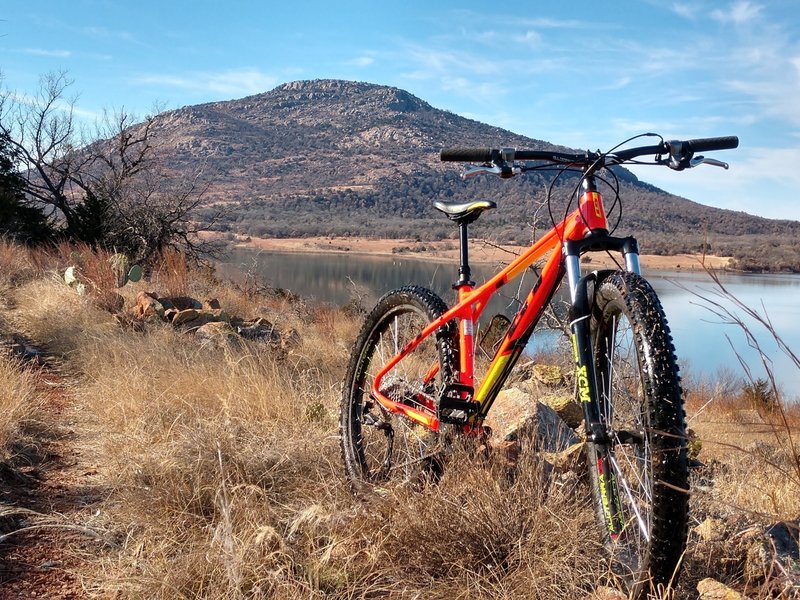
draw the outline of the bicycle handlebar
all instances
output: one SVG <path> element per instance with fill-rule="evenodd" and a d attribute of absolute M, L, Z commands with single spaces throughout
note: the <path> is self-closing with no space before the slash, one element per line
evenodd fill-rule
<path fill-rule="evenodd" d="M 738 148 L 739 139 L 735 136 L 711 138 L 700 138 L 683 141 L 675 140 L 666 141 L 656 145 L 638 147 L 620 150 L 605 155 L 599 152 L 586 152 L 582 154 L 535 150 L 518 150 L 510 148 L 497 149 L 489 148 L 446 148 L 441 150 L 440 159 L 447 162 L 476 162 L 485 163 L 512 162 L 516 160 L 539 160 L 560 163 L 582 164 L 588 165 L 605 156 L 614 159 L 612 163 L 619 163 L 641 156 L 666 154 L 675 159 L 669 164 L 684 164 L 696 152 Z"/>

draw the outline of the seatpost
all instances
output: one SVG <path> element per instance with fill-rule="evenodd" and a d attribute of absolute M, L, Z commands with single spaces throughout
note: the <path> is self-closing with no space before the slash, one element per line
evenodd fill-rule
<path fill-rule="evenodd" d="M 459 268 L 459 278 L 453 287 L 459 289 L 465 286 L 473 286 L 476 284 L 471 281 L 471 270 L 469 265 L 468 248 L 468 223 L 461 221 L 459 225 L 460 263 Z"/>

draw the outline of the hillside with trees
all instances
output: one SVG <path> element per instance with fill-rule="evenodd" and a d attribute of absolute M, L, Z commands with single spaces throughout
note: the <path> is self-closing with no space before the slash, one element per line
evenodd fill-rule
<path fill-rule="evenodd" d="M 335 235 L 432 240 L 455 237 L 453 226 L 432 208 L 434 200 L 494 199 L 500 207 L 477 222 L 473 234 L 499 242 L 525 244 L 566 213 L 577 181 L 576 176 L 543 171 L 508 180 L 484 177 L 461 181 L 459 165 L 440 163 L 438 153 L 445 146 L 571 150 L 547 141 L 532 139 L 438 109 L 400 89 L 366 83 L 332 80 L 298 81 L 243 99 L 197 105 L 155 114 L 136 124 L 129 114 L 111 114 L 89 143 L 78 139 L 70 121 L 57 120 L 51 99 L 63 100 L 66 80 L 60 75 L 50 79 L 38 107 L 20 107 L 23 119 L 6 109 L 3 131 L 26 178 L 28 202 L 43 209 L 46 217 L 66 222 L 60 232 L 77 241 L 131 249 L 132 254 L 149 257 L 160 244 L 191 248 L 199 231 L 210 230 L 261 237 L 294 237 Z M 702 252 L 734 257 L 731 267 L 748 270 L 800 271 L 800 221 L 763 219 L 745 213 L 708 207 L 670 194 L 644 182 L 625 169 L 616 168 L 621 200 L 616 201 L 610 188 L 604 191 L 612 223 L 620 222 L 616 234 L 636 233 L 644 253 L 669 254 Z M 37 128 L 62 141 L 47 154 L 15 141 L 21 136 L 35 141 Z M 545 201 L 552 185 L 551 204 Z"/>
<path fill-rule="evenodd" d="M 201 165 L 209 182 L 207 201 L 227 208 L 216 226 L 225 231 L 263 237 L 338 235 L 438 239 L 455 236 L 452 225 L 432 208 L 433 200 L 492 198 L 500 208 L 480 219 L 474 232 L 499 242 L 524 243 L 550 225 L 551 217 L 545 205 L 546 191 L 556 173 L 531 174 L 509 180 L 486 178 L 461 181 L 458 166 L 439 162 L 439 149 L 450 146 L 506 147 L 569 150 L 549 142 L 528 138 L 435 108 L 404 90 L 371 84 L 332 80 L 290 82 L 265 93 L 237 100 L 186 107 L 160 115 L 153 124 L 154 132 L 171 149 L 163 156 L 175 173 Z M 637 233 L 645 253 L 667 254 L 704 251 L 736 258 L 735 268 L 800 271 L 800 222 L 764 219 L 739 212 L 708 207 L 668 193 L 641 181 L 626 169 L 616 169 L 621 187 L 621 202 L 615 205 L 612 223 L 623 210 L 619 233 Z M 553 192 L 552 214 L 563 215 L 575 184 L 575 177 L 562 177 Z M 211 207 L 200 215 L 217 216 Z"/>

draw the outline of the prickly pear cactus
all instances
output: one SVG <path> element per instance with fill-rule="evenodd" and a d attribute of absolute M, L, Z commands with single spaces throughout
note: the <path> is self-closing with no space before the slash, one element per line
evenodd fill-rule
<path fill-rule="evenodd" d="M 129 281 L 137 282 L 141 279 L 142 273 L 141 267 L 137 265 L 130 266 L 128 258 L 124 254 L 116 253 L 109 258 L 110 263 L 117 280 L 117 287 L 121 288 Z"/>

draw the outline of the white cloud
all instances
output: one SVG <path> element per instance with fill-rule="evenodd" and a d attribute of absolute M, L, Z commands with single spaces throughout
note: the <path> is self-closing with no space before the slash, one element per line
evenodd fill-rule
<path fill-rule="evenodd" d="M 205 91 L 228 97 L 261 93 L 273 88 L 278 82 L 277 78 L 263 73 L 256 69 L 235 69 L 214 73 L 202 72 L 179 75 L 166 75 L 156 74 L 142 76 L 134 79 L 134 83 L 165 86 L 197 91 Z"/>
<path fill-rule="evenodd" d="M 349 65 L 359 67 L 366 67 L 374 64 L 375 60 L 372 56 L 365 55 L 354 58 L 346 63 Z"/>
<path fill-rule="evenodd" d="M 539 46 L 542 40 L 541 35 L 536 32 L 537 31 L 529 30 L 525 34 L 514 36 L 514 41 L 525 45 L 534 46 Z"/>
<path fill-rule="evenodd" d="M 694 5 L 676 2 L 671 5 L 670 8 L 673 12 L 682 17 L 690 20 L 694 20 L 698 14 L 698 7 Z"/>
<path fill-rule="evenodd" d="M 745 139 L 738 150 L 722 151 L 706 154 L 730 164 L 729 170 L 702 165 L 694 169 L 676 172 L 666 168 L 646 167 L 629 167 L 640 179 L 673 193 L 707 205 L 742 211 L 771 218 L 796 220 L 797 212 L 795 191 L 800 184 L 800 171 L 796 166 L 800 160 L 800 148 L 788 147 L 779 148 L 747 147 Z"/>
<path fill-rule="evenodd" d="M 711 12 L 711 17 L 716 20 L 725 23 L 730 22 L 738 25 L 742 25 L 752 21 L 758 17 L 762 10 L 761 6 L 745 0 L 739 0 L 732 5 L 729 10 L 717 9 Z"/>
<path fill-rule="evenodd" d="M 108 28 L 95 26 L 87 26 L 80 31 L 85 35 L 98 39 L 107 40 L 114 40 L 143 45 L 131 32 L 119 30 L 113 30 Z"/>
<path fill-rule="evenodd" d="M 31 55 L 38 56 L 58 58 L 67 58 L 72 56 L 72 52 L 68 50 L 52 50 L 40 48 L 27 48 L 22 50 L 23 53 Z"/>

